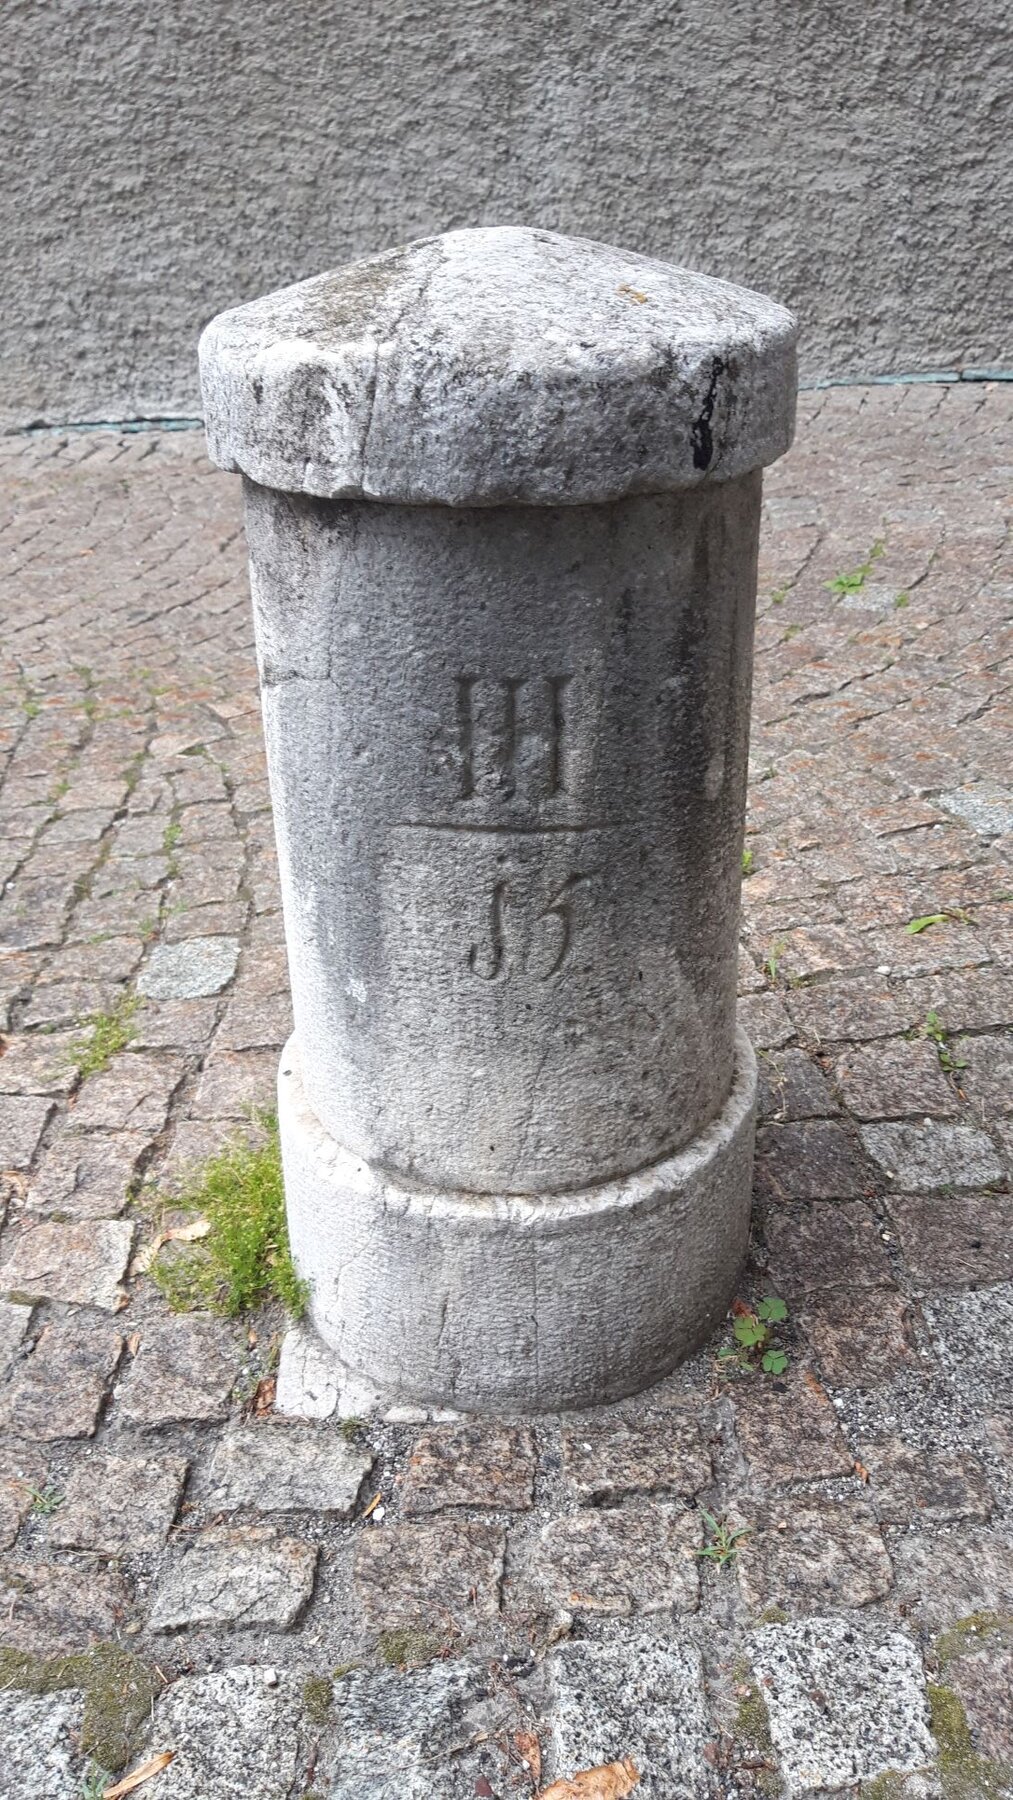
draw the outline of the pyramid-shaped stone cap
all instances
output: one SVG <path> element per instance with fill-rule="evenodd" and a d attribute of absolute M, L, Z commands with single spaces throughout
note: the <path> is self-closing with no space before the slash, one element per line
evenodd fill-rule
<path fill-rule="evenodd" d="M 539 230 L 510 227 L 452 231 L 311 279 L 217 316 L 202 334 L 199 356 L 211 459 L 266 486 L 320 496 L 451 505 L 596 503 L 734 477 L 777 458 L 791 443 L 795 399 L 795 321 L 787 310 L 759 294 L 640 255 Z"/>

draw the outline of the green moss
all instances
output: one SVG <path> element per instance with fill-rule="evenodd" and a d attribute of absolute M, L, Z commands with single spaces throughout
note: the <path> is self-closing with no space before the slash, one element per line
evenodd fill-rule
<path fill-rule="evenodd" d="M 430 1662 L 440 1655 L 445 1647 L 443 1641 L 436 1635 L 419 1629 L 403 1628 L 383 1633 L 378 1641 L 378 1649 L 382 1660 L 389 1667 L 404 1669 L 418 1668 Z"/>
<path fill-rule="evenodd" d="M 871 1780 L 861 1783 L 861 1792 L 862 1800 L 902 1800 L 907 1786 L 905 1777 L 896 1771 L 887 1770 Z"/>
<path fill-rule="evenodd" d="M 273 1296 L 297 1319 L 305 1313 L 308 1294 L 293 1265 L 287 1233 L 278 1127 L 274 1115 L 260 1114 L 254 1117 L 266 1136 L 254 1146 L 238 1136 L 226 1144 L 189 1181 L 172 1205 L 203 1215 L 211 1225 L 207 1237 L 192 1245 L 169 1244 L 155 1258 L 151 1272 L 174 1311 L 207 1307 L 232 1317 Z"/>
<path fill-rule="evenodd" d="M 84 1713 L 80 1749 L 104 1770 L 117 1773 L 128 1760 L 135 1738 L 163 1684 L 158 1676 L 131 1653 L 115 1645 L 100 1644 L 87 1651 L 46 1659 L 0 1646 L 0 1691 L 15 1689 L 41 1695 L 72 1688 L 81 1690 L 84 1696 Z"/>
<path fill-rule="evenodd" d="M 309 1676 L 304 1683 L 302 1692 L 303 1708 L 306 1717 L 311 1724 L 321 1726 L 326 1723 L 333 1701 L 333 1683 L 328 1677 Z"/>
<path fill-rule="evenodd" d="M 331 1678 L 332 1682 L 340 1681 L 359 1666 L 358 1662 L 354 1661 L 351 1661 L 334 1666 L 336 1667 L 332 1670 Z"/>
<path fill-rule="evenodd" d="M 139 996 L 127 990 L 110 1011 L 91 1015 L 80 1022 L 87 1033 L 74 1043 L 71 1052 L 72 1059 L 82 1077 L 102 1072 L 108 1065 L 112 1057 L 125 1049 L 135 1034 L 134 1020 L 140 1003 Z"/>
<path fill-rule="evenodd" d="M 926 1690 L 930 1711 L 930 1726 L 939 1748 L 939 1774 L 944 1800 L 1007 1800 L 1013 1780 L 1013 1769 L 976 1754 L 963 1704 L 955 1693 L 944 1685 L 929 1683 Z"/>
<path fill-rule="evenodd" d="M 775 1604 L 764 1609 L 760 1616 L 761 1622 L 765 1624 L 784 1624 L 788 1623 L 789 1616 L 783 1608 Z"/>
<path fill-rule="evenodd" d="M 966 1616 L 938 1636 L 933 1647 L 935 1658 L 940 1670 L 944 1670 L 955 1659 L 975 1650 L 984 1638 L 999 1633 L 1013 1641 L 1013 1617 L 992 1612 L 983 1611 Z"/>

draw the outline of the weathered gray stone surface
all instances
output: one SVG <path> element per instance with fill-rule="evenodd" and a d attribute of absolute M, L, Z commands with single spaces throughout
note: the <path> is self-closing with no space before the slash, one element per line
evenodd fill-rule
<path fill-rule="evenodd" d="M 897 1187 L 929 1191 L 945 1187 L 974 1188 L 1003 1180 L 1004 1172 L 1002 1162 L 990 1137 L 970 1126 L 930 1122 L 926 1124 L 880 1124 L 863 1127 L 862 1136 L 866 1149 Z"/>
<path fill-rule="evenodd" d="M 128 1616 L 132 1596 L 126 1582 L 113 1571 L 48 1562 L 8 1561 L 0 1570 L 0 1604 L 3 1621 L 3 1641 L 8 1647 L 46 1656 L 82 1651 L 94 1643 L 115 1639 Z"/>
<path fill-rule="evenodd" d="M 147 1753 L 174 1750 L 174 1760 L 158 1778 L 158 1800 L 250 1800 L 277 1800 L 278 1795 L 290 1792 L 300 1767 L 299 1686 L 295 1679 L 255 1666 L 181 1679 L 159 1698 L 147 1741 Z"/>
<path fill-rule="evenodd" d="M 198 1317 L 158 1319 L 145 1328 L 138 1351 L 116 1394 L 118 1412 L 133 1424 L 156 1426 L 176 1421 L 222 1419 L 227 1415 L 229 1398 L 238 1370 L 239 1352 L 234 1331 L 220 1320 Z"/>
<path fill-rule="evenodd" d="M 748 1228 L 756 1060 L 741 1034 L 735 1084 L 721 1116 L 684 1150 L 641 1174 L 583 1191 L 545 1196 L 441 1194 L 386 1178 L 330 1139 L 303 1097 L 293 1045 L 283 1053 L 279 1097 L 290 1235 L 297 1263 L 313 1282 L 312 1319 L 345 1362 L 366 1373 L 382 1392 L 426 1401 L 436 1397 L 468 1410 L 507 1405 L 539 1409 L 619 1397 L 664 1374 L 719 1323 L 742 1260 Z"/>
<path fill-rule="evenodd" d="M 790 441 L 795 391 L 794 322 L 786 310 L 764 297 L 688 270 L 579 238 L 515 227 L 449 232 L 322 275 L 217 316 L 200 341 L 202 387 L 211 459 L 267 488 L 416 505 L 590 504 L 689 487 L 707 477 L 732 478 L 778 458 Z"/>
<path fill-rule="evenodd" d="M 641 1776 L 637 1792 L 656 1800 L 696 1800 L 719 1791 L 716 1776 L 708 1770 L 705 1750 L 711 1737 L 700 1654 L 693 1646 L 640 1632 L 619 1643 L 578 1641 L 565 1644 L 550 1658 L 550 1721 L 549 1772 L 553 1778 L 568 1778 L 578 1771 L 630 1756 Z"/>
<path fill-rule="evenodd" d="M 0 1169 L 19 1170 L 29 1168 L 47 1121 L 53 1109 L 54 1101 L 43 1096 L 0 1094 Z"/>
<path fill-rule="evenodd" d="M 115 1312 L 125 1303 L 125 1291 L 122 1285 L 127 1270 L 136 1227 L 132 1221 L 102 1219 L 70 1224 L 32 1220 L 12 1243 L 7 1239 L 5 1259 L 0 1267 L 0 1289 L 23 1293 L 36 1297 L 94 1306 Z"/>
<path fill-rule="evenodd" d="M 0 1304 L 0 1376 L 6 1375 L 14 1361 L 15 1357 L 23 1342 L 32 1317 L 33 1307 L 27 1303 L 2 1300 Z"/>
<path fill-rule="evenodd" d="M 67 1482 L 62 1501 L 49 1526 L 48 1541 L 55 1547 L 87 1550 L 114 1557 L 132 1551 L 161 1550 L 178 1511 L 188 1468 L 184 1458 L 168 1455 L 148 1456 L 92 1455 L 76 1463 Z"/>
<path fill-rule="evenodd" d="M 139 1156 L 151 1141 L 147 1133 L 126 1131 L 111 1135 L 104 1133 L 68 1134 L 56 1142 L 44 1155 L 28 1186 L 27 1205 L 34 1213 L 55 1213 L 74 1219 L 108 1219 L 124 1211 Z"/>
<path fill-rule="evenodd" d="M 885 1633 L 876 1641 L 851 1623 L 827 1617 L 762 1628 L 750 1639 L 750 1652 L 768 1710 L 771 1734 L 791 1796 L 869 1781 L 891 1769 L 900 1775 L 931 1767 L 937 1750 L 928 1728 L 928 1709 L 920 1655 L 914 1641 L 900 1632 Z"/>
<path fill-rule="evenodd" d="M 268 1530 L 210 1528 L 177 1555 L 162 1578 L 151 1612 L 151 1630 L 171 1633 L 197 1624 L 227 1627 L 288 1629 L 294 1624 L 312 1596 L 318 1546 Z"/>
<path fill-rule="evenodd" d="M 44 1488 L 46 1480 L 46 1460 L 36 1445 L 16 1439 L 9 1439 L 0 1444 L 0 1549 L 7 1549 L 14 1543 L 20 1523 L 30 1510 L 34 1495 Z"/>
<path fill-rule="evenodd" d="M 137 980 L 138 991 L 149 998 L 160 1001 L 193 999 L 219 993 L 229 982 L 235 973 L 239 954 L 239 943 L 234 937 L 194 937 L 181 943 L 156 945 Z"/>
<path fill-rule="evenodd" d="M 611 1504 L 626 1494 L 664 1492 L 692 1497 L 710 1482 L 713 1464 L 698 1421 L 690 1414 L 674 1410 L 662 1418 L 631 1427 L 620 1421 L 595 1421 L 562 1430 L 563 1470 L 582 1504 Z"/>
<path fill-rule="evenodd" d="M 407 1515 L 436 1512 L 449 1507 L 471 1507 L 500 1510 L 525 1510 L 531 1506 L 535 1467 L 535 1451 L 531 1432 L 525 1428 L 484 1425 L 437 1426 L 420 1434 L 413 1446 L 400 1493 L 401 1510 Z"/>
<path fill-rule="evenodd" d="M 122 1351 L 123 1338 L 111 1323 L 86 1314 L 56 1320 L 43 1328 L 29 1355 L 17 1363 L 0 1395 L 0 1430 L 43 1441 L 92 1436 L 95 1431 L 106 1393 Z"/>
<path fill-rule="evenodd" d="M 764 297 L 582 239 L 514 227 L 452 232 L 317 278 L 218 316 L 200 342 L 210 455 L 244 475 L 254 605 L 296 1027 L 281 1061 L 281 1119 L 292 1242 L 317 1329 L 351 1371 L 397 1398 L 472 1406 L 582 1404 L 629 1392 L 664 1373 L 700 1342 L 726 1302 L 744 1249 L 755 1069 L 735 1026 L 735 975 L 760 470 L 789 446 L 795 410 L 794 319 Z M 605 1268 L 623 1245 L 624 1315 L 584 1325 L 578 1290 L 606 1293 Z M 496 1332 L 476 1330 L 475 1305 Z"/>
<path fill-rule="evenodd" d="M 233 1431 L 219 1443 L 210 1471 L 210 1500 L 215 1509 L 229 1511 L 244 1507 L 266 1513 L 307 1510 L 349 1517 L 374 1460 L 372 1453 L 347 1444 L 336 1432 L 318 1432 L 298 1426 L 268 1425 Z"/>
<path fill-rule="evenodd" d="M 589 1612 L 623 1616 L 634 1612 L 695 1611 L 699 1596 L 699 1564 L 695 1553 L 701 1542 L 700 1515 L 653 1500 L 637 1500 L 620 1507 L 591 1508 L 555 1519 L 542 1529 L 528 1576 L 537 1592 L 562 1612 Z"/>
<path fill-rule="evenodd" d="M 503 1527 L 491 1522 L 441 1518 L 400 1524 L 375 1525 L 357 1537 L 354 1558 L 354 1584 L 369 1627 L 377 1632 L 416 1625 L 446 1633 L 468 1627 L 474 1620 L 488 1620 L 498 1613 L 506 1543 Z"/>
<path fill-rule="evenodd" d="M 502 1684 L 484 1680 L 479 1672 L 459 1662 L 413 1671 L 349 1672 L 334 1684 L 333 1721 L 322 1750 L 318 1771 L 332 1800 L 436 1800 L 439 1795 L 458 1795 L 451 1760 L 476 1741 L 490 1738 L 509 1721 L 514 1707 Z M 467 1793 L 485 1792 L 471 1784 Z"/>
<path fill-rule="evenodd" d="M 33 1800 L 80 1800 L 82 1776 L 78 1747 L 83 1711 L 82 1694 L 71 1691 L 47 1696 L 36 1696 L 15 1692 L 0 1693 L 0 1742 L 3 1746 L 2 1780 L 11 1796 L 31 1796 Z"/>

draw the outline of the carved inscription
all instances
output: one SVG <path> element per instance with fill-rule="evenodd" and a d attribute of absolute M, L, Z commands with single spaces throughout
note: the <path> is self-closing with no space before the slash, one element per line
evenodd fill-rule
<path fill-rule="evenodd" d="M 487 932 L 480 943 L 471 944 L 468 955 L 468 966 L 475 975 L 485 980 L 507 979 L 515 969 L 521 969 L 540 980 L 549 980 L 563 969 L 571 949 L 575 920 L 575 899 L 591 878 L 589 874 L 571 873 L 552 895 L 548 903 L 531 917 L 523 897 L 516 894 L 507 880 L 495 882 L 489 904 Z"/>
<path fill-rule="evenodd" d="M 459 801 L 466 802 L 483 799 L 536 805 L 566 793 L 567 736 L 564 698 L 571 679 L 569 675 L 493 678 L 467 674 L 457 678 Z"/>

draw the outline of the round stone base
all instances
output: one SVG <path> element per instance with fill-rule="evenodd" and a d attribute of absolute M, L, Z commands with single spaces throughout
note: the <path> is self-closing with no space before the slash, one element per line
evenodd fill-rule
<path fill-rule="evenodd" d="M 279 1114 L 290 1239 L 297 1268 L 310 1286 L 310 1315 L 318 1333 L 346 1368 L 386 1397 L 470 1410 L 551 1410 L 581 1407 L 624 1397 L 660 1379 L 702 1344 L 727 1312 L 745 1255 L 749 1221 L 756 1092 L 756 1058 L 742 1029 L 738 1030 L 734 1086 L 718 1119 L 679 1153 L 625 1179 L 578 1191 L 539 1197 L 479 1195 L 412 1188 L 355 1158 L 327 1133 L 306 1102 L 294 1038 L 283 1051 L 279 1081 Z"/>

